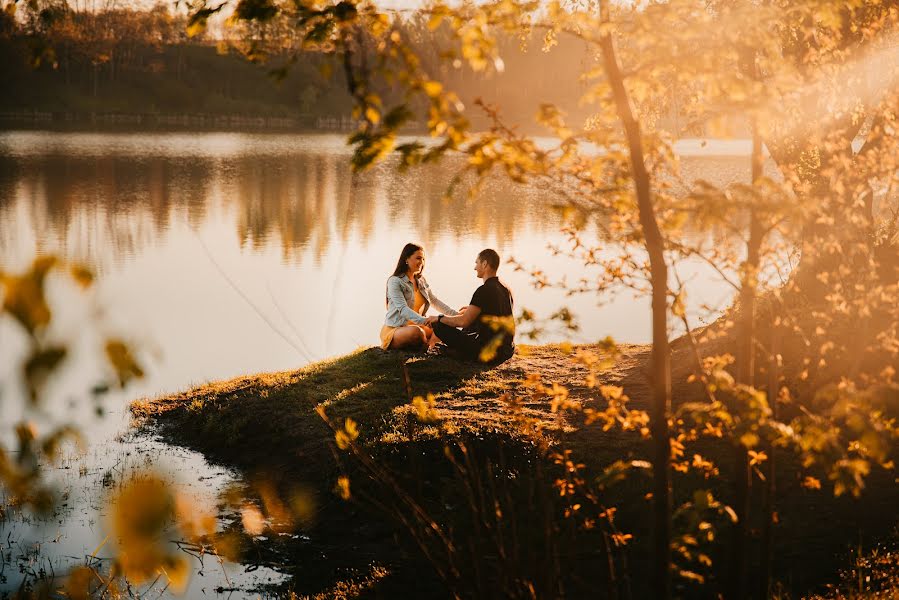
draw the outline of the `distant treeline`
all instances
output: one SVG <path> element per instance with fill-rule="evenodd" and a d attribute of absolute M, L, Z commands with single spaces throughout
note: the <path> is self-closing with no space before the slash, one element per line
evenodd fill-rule
<path fill-rule="evenodd" d="M 63 3 L 36 11 L 25 8 L 25 17 L 0 12 L 0 74 L 5 92 L 0 97 L 0 111 L 13 114 L 24 110 L 83 116 L 92 113 L 240 115 L 258 117 L 288 117 L 348 114 L 352 105 L 340 81 L 327 82 L 312 59 L 296 65 L 280 84 L 267 75 L 269 68 L 253 64 L 235 52 L 221 51 L 213 41 L 188 38 L 185 33 L 186 17 L 173 15 L 162 5 L 149 11 L 113 10 L 99 12 L 75 11 Z"/>
<path fill-rule="evenodd" d="M 322 69 L 322 65 L 334 58 L 302 52 L 281 81 L 269 74 L 287 63 L 286 55 L 272 54 L 264 64 L 253 63 L 226 42 L 201 35 L 188 38 L 186 16 L 173 13 L 163 4 L 148 10 L 119 9 L 92 11 L 76 9 L 64 0 L 38 0 L 20 4 L 19 15 L 10 9 L 0 12 L 0 77 L 5 91 L 0 97 L 0 120 L 30 119 L 37 121 L 119 123 L 141 126 L 170 123 L 227 125 L 251 119 L 316 128 L 333 128 L 334 123 L 344 124 L 353 107 L 338 64 Z M 425 17 L 414 15 L 396 23 L 417 47 L 431 75 L 459 93 L 474 124 L 485 121 L 473 102 L 477 98 L 502 106 L 503 116 L 513 123 L 530 125 L 541 102 L 553 102 L 568 110 L 573 123 L 580 125 L 589 113 L 576 103 L 585 88 L 571 89 L 570 84 L 596 60 L 580 43 L 562 40 L 550 53 L 542 51 L 543 40 L 538 36 L 523 40 L 513 37 L 499 41 L 504 67 L 477 74 L 460 61 L 453 62 L 442 59 L 452 42 L 443 31 L 430 32 Z M 381 90 L 388 102 L 401 101 L 388 90 Z"/>

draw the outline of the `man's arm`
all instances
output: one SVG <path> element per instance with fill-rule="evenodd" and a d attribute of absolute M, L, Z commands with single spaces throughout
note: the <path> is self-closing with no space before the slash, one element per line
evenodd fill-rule
<path fill-rule="evenodd" d="M 481 312 L 481 308 L 474 305 L 469 305 L 462 310 L 459 315 L 451 316 L 443 316 L 439 321 L 453 327 L 460 327 L 465 328 L 472 324 L 479 316 Z M 438 317 L 432 316 L 428 318 L 429 324 L 437 321 Z"/>

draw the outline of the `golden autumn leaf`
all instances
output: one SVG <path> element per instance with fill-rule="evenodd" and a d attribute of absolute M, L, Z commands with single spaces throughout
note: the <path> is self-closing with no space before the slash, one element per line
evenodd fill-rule
<path fill-rule="evenodd" d="M 436 408 L 436 400 L 434 395 L 429 393 L 427 397 L 417 396 L 413 398 L 412 405 L 415 410 L 418 419 L 423 422 L 432 422 L 438 419 Z"/>
<path fill-rule="evenodd" d="M 40 257 L 34 261 L 29 271 L 20 276 L 12 276 L 5 273 L 0 279 L 0 283 L 4 289 L 3 309 L 16 319 L 30 335 L 34 335 L 38 329 L 48 324 L 52 315 L 44 294 L 44 284 L 47 273 L 57 262 L 56 257 Z"/>
<path fill-rule="evenodd" d="M 350 479 L 346 476 L 340 476 L 337 480 L 336 486 L 336 490 L 339 496 L 344 500 L 349 500 L 351 496 L 350 487 Z"/>
<path fill-rule="evenodd" d="M 768 458 L 766 453 L 763 451 L 758 452 L 750 450 L 748 454 L 750 458 L 750 466 L 754 466 L 763 462 Z"/>
<path fill-rule="evenodd" d="M 95 277 L 94 273 L 89 267 L 79 264 L 72 264 L 69 270 L 70 274 L 74 281 L 80 285 L 84 290 L 93 284 Z"/>
<path fill-rule="evenodd" d="M 108 517 L 112 536 L 119 544 L 115 564 L 117 569 L 133 584 L 138 585 L 155 577 L 170 560 L 170 554 L 163 535 L 175 518 L 175 499 L 167 485 L 159 476 L 143 474 L 135 477 L 124 485 L 110 501 L 111 509 Z"/>
<path fill-rule="evenodd" d="M 820 490 L 822 486 L 820 480 L 814 477 L 810 476 L 806 476 L 801 485 L 807 489 L 816 490 Z"/>
<path fill-rule="evenodd" d="M 67 356 L 67 349 L 62 346 L 53 346 L 44 348 L 36 348 L 23 365 L 23 373 L 31 401 L 36 402 L 47 379 Z"/>
<path fill-rule="evenodd" d="M 436 81 L 430 80 L 432 81 L 427 81 L 422 84 L 422 88 L 426 95 L 432 98 L 439 96 L 443 89 L 442 84 Z"/>
<path fill-rule="evenodd" d="M 442 13 L 435 11 L 430 18 L 428 22 L 428 26 L 429 30 L 434 31 L 439 27 L 443 20 L 444 16 Z"/>
<path fill-rule="evenodd" d="M 359 432 L 357 423 L 352 418 L 346 417 L 344 428 L 335 432 L 335 440 L 338 446 L 341 450 L 345 450 L 349 448 L 353 441 L 358 438 Z"/>
<path fill-rule="evenodd" d="M 747 448 L 751 448 L 757 446 L 760 440 L 758 435 L 752 432 L 746 432 L 740 436 L 739 440 L 741 444 Z"/>
<path fill-rule="evenodd" d="M 117 339 L 108 339 L 105 345 L 105 352 L 109 363 L 114 369 L 119 380 L 119 384 L 123 387 L 134 378 L 141 378 L 145 375 L 143 370 L 131 352 L 130 348 L 122 341 Z"/>

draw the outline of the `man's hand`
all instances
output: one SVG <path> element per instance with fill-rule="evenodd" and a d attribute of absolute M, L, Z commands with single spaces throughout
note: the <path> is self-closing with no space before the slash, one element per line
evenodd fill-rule
<path fill-rule="evenodd" d="M 426 317 L 426 325 L 431 326 L 438 321 L 439 316 L 428 316 L 430 317 Z"/>

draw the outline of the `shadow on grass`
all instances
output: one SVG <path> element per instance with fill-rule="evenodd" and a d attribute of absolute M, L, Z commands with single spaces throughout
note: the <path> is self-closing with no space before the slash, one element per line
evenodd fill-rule
<path fill-rule="evenodd" d="M 412 583 L 437 598 L 445 594 L 423 556 L 408 553 L 408 544 L 396 543 L 405 534 L 387 519 L 360 506 L 340 500 L 332 491 L 341 470 L 334 444 L 334 435 L 315 410 L 323 406 L 332 422 L 342 424 L 348 416 L 360 424 L 360 441 L 377 452 L 375 447 L 385 432 L 395 431 L 394 409 L 409 403 L 411 396 L 450 393 L 495 366 L 460 361 L 448 356 L 436 357 L 370 348 L 294 371 L 256 375 L 203 385 L 179 394 L 134 402 L 131 408 L 136 419 L 155 429 L 164 440 L 201 452 L 211 461 L 240 469 L 247 483 L 246 498 L 261 506 L 265 503 L 250 483 L 264 481 L 286 498 L 299 488 L 309 495 L 316 512 L 292 535 L 245 536 L 241 531 L 240 514 L 231 506 L 225 518 L 228 530 L 238 539 L 244 564 L 272 567 L 294 575 L 289 588 L 303 595 L 346 586 L 400 591 Z M 395 444 L 380 458 L 393 471 L 405 471 L 404 480 L 440 478 L 428 464 L 444 462 L 441 448 L 427 449 L 413 444 Z M 354 488 L 364 489 L 366 482 L 354 480 Z M 391 576 L 385 576 L 382 566 L 386 564 Z"/>
<path fill-rule="evenodd" d="M 463 362 L 447 357 L 432 357 L 401 352 L 385 352 L 377 348 L 368 348 L 335 359 L 314 364 L 299 370 L 255 375 L 203 385 L 184 392 L 159 398 L 135 401 L 131 408 L 133 415 L 146 424 L 155 425 L 164 439 L 204 453 L 209 459 L 244 469 L 257 470 L 262 469 L 313 477 L 324 467 L 323 475 L 333 472 L 333 460 L 329 468 L 315 460 L 329 457 L 333 434 L 315 411 L 318 406 L 324 407 L 332 420 L 340 423 L 348 416 L 360 424 L 362 441 L 376 441 L 388 424 L 393 409 L 410 401 L 411 396 L 447 392 L 493 366 Z"/>

